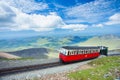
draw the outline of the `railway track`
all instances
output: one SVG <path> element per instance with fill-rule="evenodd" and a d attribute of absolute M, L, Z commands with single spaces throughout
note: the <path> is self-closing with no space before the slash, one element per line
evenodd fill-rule
<path fill-rule="evenodd" d="M 0 69 L 0 76 L 8 75 L 9 74 L 13 74 L 21 72 L 33 71 L 34 70 L 43 69 L 53 67 L 59 66 L 63 65 L 63 64 L 56 60 L 54 61 L 53 61 L 49 63 L 45 63 L 32 65 L 22 66 L 17 67 L 3 68 Z M 113 56 L 113 55 L 112 54 L 112 56 Z M 100 57 L 99 56 L 99 58 L 100 58 Z"/>
<path fill-rule="evenodd" d="M 7 75 L 8 74 L 12 74 L 20 72 L 24 72 L 32 70 L 43 69 L 53 67 L 63 65 L 59 62 L 55 62 L 53 63 L 39 64 L 26 66 L 19 67 L 15 67 L 11 68 L 0 69 L 0 76 Z"/>

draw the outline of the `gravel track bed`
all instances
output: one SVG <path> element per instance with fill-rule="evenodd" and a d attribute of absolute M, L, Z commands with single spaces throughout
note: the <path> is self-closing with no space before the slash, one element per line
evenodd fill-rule
<path fill-rule="evenodd" d="M 85 65 L 82 65 L 72 70 L 68 70 L 70 71 L 60 73 L 52 74 L 44 75 L 46 76 L 37 77 L 34 79 L 41 80 L 73 80 L 69 78 L 68 79 L 67 75 L 72 72 L 74 72 L 80 70 L 88 69 L 93 68 L 87 64 L 83 64 Z"/>
<path fill-rule="evenodd" d="M 44 64 L 48 63 L 59 62 L 59 59 L 57 58 L 55 59 L 40 59 L 26 60 L 1 60 L 0 63 L 0 69 L 9 68 L 15 67 L 19 67 L 31 65 Z"/>
<path fill-rule="evenodd" d="M 87 61 L 83 61 L 75 63 L 68 64 L 60 66 L 48 68 L 39 70 L 35 70 L 26 72 L 22 72 L 8 75 L 0 76 L 0 80 L 36 80 L 37 77 L 37 80 L 69 80 L 66 76 L 66 74 L 72 70 L 73 71 L 77 69 L 79 68 L 77 67 L 80 67 L 91 61 L 91 60 Z M 32 63 L 34 64 L 42 62 L 40 63 L 47 63 L 43 60 L 41 60 L 35 59 L 37 60 L 32 60 L 28 61 L 30 60 L 24 62 L 24 61 L 21 60 L 21 63 L 22 61 L 25 65 L 26 62 L 27 66 L 29 61 L 29 64 Z M 3 61 L 1 62 L 0 63 L 4 63 L 4 68 L 6 64 L 7 67 L 9 62 L 9 60 L 7 64 L 7 61 L 3 62 L 5 61 Z M 14 62 L 13 60 L 13 65 L 15 63 L 19 63 L 19 61 Z M 106 56 L 103 55 L 98 58 L 104 57 Z M 47 60 L 48 63 L 50 60 Z M 32 62 L 37 61 L 34 63 Z M 10 62 L 11 64 L 12 62 L 12 61 Z M 12 64 L 10 65 L 13 66 Z M 58 60 L 57 58 L 56 60 Z M 92 60 L 94 60 L 93 58 Z M 54 59 L 53 61 L 55 61 Z"/>
<path fill-rule="evenodd" d="M 85 61 L 69 64 L 68 64 L 60 66 L 49 68 L 40 70 L 36 70 L 27 72 L 18 73 L 9 75 L 1 76 L 0 75 L 0 80 L 30 80 L 35 79 L 36 80 L 37 77 L 37 80 L 38 80 L 38 78 L 41 80 L 47 80 L 45 79 L 51 80 L 69 80 L 66 76 L 66 74 L 65 73 L 70 71 L 73 70 L 74 70 L 80 66 L 81 66 L 91 61 L 90 59 L 89 61 Z M 52 74 L 53 74 L 52 77 L 48 77 Z M 53 79 L 53 76 L 56 76 L 55 79 Z M 62 77 L 59 79 L 60 75 Z M 47 77 L 46 76 L 46 75 L 50 75 Z M 44 78 L 45 76 L 46 78 Z M 58 76 L 58 79 L 57 78 Z"/>

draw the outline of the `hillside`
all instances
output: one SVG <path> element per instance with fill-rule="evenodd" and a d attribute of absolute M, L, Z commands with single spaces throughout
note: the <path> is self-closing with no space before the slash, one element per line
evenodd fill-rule
<path fill-rule="evenodd" d="M 80 46 L 105 46 L 109 47 L 109 50 L 113 50 L 120 49 L 120 38 L 119 36 L 111 35 L 105 35 L 103 36 L 97 36 L 93 37 L 89 36 L 72 36 L 52 37 L 39 36 L 26 38 L 16 39 L 0 40 L 0 51 L 3 52 L 7 52 L 11 54 L 25 58 L 27 57 L 30 58 L 58 58 L 59 54 L 58 56 L 59 51 L 58 53 L 60 47 L 63 46 L 75 46 L 73 45 Z"/>
<path fill-rule="evenodd" d="M 0 52 L 0 58 L 4 58 L 11 59 L 17 59 L 21 58 L 21 57 L 7 53 L 3 52 Z"/>
<path fill-rule="evenodd" d="M 8 53 L 19 56 L 23 58 L 27 58 L 25 57 L 30 58 L 48 58 L 47 53 L 48 55 L 48 50 L 45 48 L 29 48 L 31 49 L 26 49 L 17 51 L 9 52 Z"/>
<path fill-rule="evenodd" d="M 56 36 L 50 37 L 40 36 L 37 36 L 33 37 L 24 38 L 12 39 L 7 39 L 3 40 L 5 39 L 0 40 L 0 51 L 3 51 L 8 52 L 21 50 L 25 49 L 34 48 L 41 48 L 41 47 L 53 49 L 58 49 L 62 46 L 68 45 L 72 45 L 76 43 L 85 41 L 89 39 L 91 37 L 86 36 L 80 37 L 82 36 L 61 36 L 63 37 Z"/>
<path fill-rule="evenodd" d="M 100 46 L 100 45 L 109 47 L 109 50 L 120 49 L 120 37 L 111 35 L 107 35 L 109 36 L 99 36 L 91 38 L 86 41 L 81 43 L 81 42 L 76 44 L 76 45 L 81 46 Z"/>

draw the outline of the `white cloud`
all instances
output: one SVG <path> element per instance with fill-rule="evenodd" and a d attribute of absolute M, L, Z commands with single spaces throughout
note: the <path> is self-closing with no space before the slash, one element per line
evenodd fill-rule
<path fill-rule="evenodd" d="M 77 23 L 83 22 L 96 23 L 101 22 L 105 22 L 103 21 L 107 20 L 108 17 L 106 17 L 114 13 L 115 10 L 113 10 L 115 9 L 110 7 L 115 5 L 113 4 L 115 3 L 111 3 L 114 1 L 97 0 L 84 4 L 81 4 L 73 7 L 71 8 L 66 9 L 66 11 L 65 12 L 68 18 L 71 17 L 73 19 L 75 19 L 74 22 L 76 19 Z M 79 18 L 79 22 L 78 21 Z"/>
<path fill-rule="evenodd" d="M 56 28 L 61 27 L 63 24 L 64 26 L 64 23 L 62 19 L 55 13 L 49 13 L 51 14 L 44 16 L 46 15 L 34 14 L 30 14 L 32 15 L 24 13 L 18 9 L 10 5 L 3 1 L 0 1 L 0 13 L 1 11 L 0 16 L 0 24 L 1 22 L 0 27 L 0 28 L 4 29 L 3 28 L 11 30 L 27 30 L 42 31 L 47 31 L 52 30 Z"/>
<path fill-rule="evenodd" d="M 68 24 L 70 25 L 65 24 L 61 17 L 59 16 L 54 12 L 48 14 L 48 15 L 32 14 L 28 14 L 24 12 L 23 12 L 17 8 L 8 3 L 4 1 L 0 1 L 0 30 L 12 30 L 16 31 L 25 30 L 43 31 L 49 31 L 53 30 L 57 28 L 62 29 L 67 29 L 76 31 L 85 30 L 88 26 L 89 25 L 77 24 Z"/>
<path fill-rule="evenodd" d="M 84 20 L 78 19 L 71 19 L 64 21 L 67 23 L 74 24 L 82 22 L 84 22 Z"/>
<path fill-rule="evenodd" d="M 34 15 L 30 15 L 23 13 L 19 13 L 15 19 L 16 23 L 16 27 L 17 25 L 18 27 L 11 30 L 27 30 L 42 31 L 47 31 L 52 30 L 56 28 L 61 27 L 64 23 L 61 18 L 61 17 L 58 16 L 54 14 L 46 15 L 48 16 L 33 14 Z"/>
<path fill-rule="evenodd" d="M 120 24 L 120 13 L 117 13 L 113 15 L 109 18 L 109 21 L 104 24 L 108 25 L 111 25 Z"/>
<path fill-rule="evenodd" d="M 0 27 L 3 27 L 9 29 L 7 28 L 10 24 L 11 26 L 14 22 L 14 19 L 16 15 L 13 11 L 9 6 L 9 5 L 4 2 L 0 1 Z"/>
<path fill-rule="evenodd" d="M 70 25 L 65 25 L 61 28 L 66 29 L 70 29 L 75 31 L 79 31 L 84 30 L 88 27 L 88 25 L 78 24 L 68 24 Z"/>
<path fill-rule="evenodd" d="M 43 10 L 49 7 L 48 6 L 46 3 L 40 2 L 38 3 L 33 0 L 1 0 L 6 2 L 10 5 L 13 6 L 26 13 L 28 13 L 32 12 L 36 10 Z"/>
<path fill-rule="evenodd" d="M 105 26 L 101 23 L 97 24 L 93 24 L 92 27 L 101 27 Z"/>

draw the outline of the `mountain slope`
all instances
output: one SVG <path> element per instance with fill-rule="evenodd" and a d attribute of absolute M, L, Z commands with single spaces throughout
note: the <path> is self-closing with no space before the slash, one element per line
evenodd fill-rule
<path fill-rule="evenodd" d="M 109 50 L 118 49 L 120 49 L 120 37 L 116 37 L 116 36 L 111 35 L 109 36 L 101 36 L 90 38 L 90 39 L 86 41 L 81 43 L 77 43 L 76 45 L 81 46 L 105 46 L 109 47 Z"/>
<path fill-rule="evenodd" d="M 19 56 L 25 58 L 25 57 L 36 58 L 48 58 L 47 53 L 48 55 L 48 50 L 45 48 L 29 48 L 31 49 L 26 49 L 17 51 L 9 52 L 8 53 Z"/>
<path fill-rule="evenodd" d="M 0 58 L 4 58 L 11 59 L 17 59 L 21 58 L 21 57 L 7 53 L 3 52 L 0 52 Z"/>

